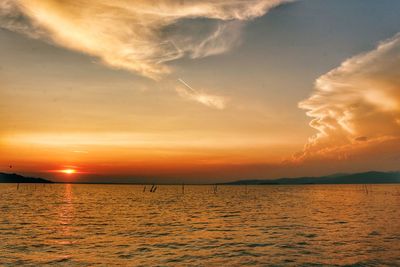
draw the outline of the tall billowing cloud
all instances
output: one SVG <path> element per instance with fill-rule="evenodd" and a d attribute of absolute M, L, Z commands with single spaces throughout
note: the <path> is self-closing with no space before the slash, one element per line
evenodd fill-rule
<path fill-rule="evenodd" d="M 106 65 L 131 71 L 152 78 L 157 78 L 172 71 L 166 62 L 186 56 L 193 58 L 203 57 L 223 53 L 237 44 L 240 40 L 240 34 L 243 22 L 263 15 L 272 8 L 288 0 L 139 0 L 23 0 L 0 0 L 0 27 L 15 31 L 24 33 L 32 37 L 45 39 L 60 46 L 97 57 Z"/>
<path fill-rule="evenodd" d="M 310 138 L 303 155 L 314 156 L 312 155 L 336 156 L 341 155 L 345 158 L 352 153 L 356 153 L 360 155 L 366 151 L 373 154 L 385 147 L 386 151 L 392 148 L 398 151 L 400 144 L 400 34 L 393 38 L 383 42 L 374 50 L 367 53 L 361 54 L 347 60 L 340 66 L 317 79 L 314 93 L 306 100 L 298 104 L 302 108 L 308 110 L 307 115 L 313 118 L 310 125 L 318 131 L 316 135 Z M 394 158 L 397 162 L 400 158 Z"/>

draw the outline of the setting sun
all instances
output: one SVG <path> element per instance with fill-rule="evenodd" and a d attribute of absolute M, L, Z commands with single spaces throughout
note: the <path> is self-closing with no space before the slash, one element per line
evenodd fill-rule
<path fill-rule="evenodd" d="M 76 170 L 72 169 L 63 169 L 65 170 L 60 170 L 61 173 L 69 174 L 73 174 L 76 173 Z"/>

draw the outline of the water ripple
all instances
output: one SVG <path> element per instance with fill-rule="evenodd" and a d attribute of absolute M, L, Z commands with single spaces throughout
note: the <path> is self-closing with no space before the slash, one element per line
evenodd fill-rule
<path fill-rule="evenodd" d="M 400 205 L 399 185 L 372 185 L 368 195 L 359 185 L 323 186 L 250 186 L 246 188 L 239 186 L 219 186 L 217 194 L 208 186 L 186 186 L 184 195 L 180 186 L 159 186 L 156 193 L 143 192 L 143 187 L 134 185 L 66 185 L 58 184 L 35 188 L 31 185 L 20 185 L 19 190 L 12 184 L 1 184 L 0 189 L 0 266 L 38 266 L 42 265 L 69 266 L 222 266 L 400 266 Z"/>

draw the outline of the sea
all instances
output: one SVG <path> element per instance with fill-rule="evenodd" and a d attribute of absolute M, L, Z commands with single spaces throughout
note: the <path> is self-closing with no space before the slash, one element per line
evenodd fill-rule
<path fill-rule="evenodd" d="M 158 185 L 155 192 L 149 192 L 150 186 L 137 185 L 71 184 L 0 184 L 0 266 L 248 266 L 400 266 L 400 185 L 268 185 L 262 186 Z"/>

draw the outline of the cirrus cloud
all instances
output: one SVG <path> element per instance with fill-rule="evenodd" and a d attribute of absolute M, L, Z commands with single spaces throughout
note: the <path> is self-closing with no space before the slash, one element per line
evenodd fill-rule
<path fill-rule="evenodd" d="M 31 37 L 45 39 L 62 47 L 81 52 L 99 58 L 105 64 L 111 67 L 123 69 L 156 79 L 172 71 L 165 63 L 185 56 L 195 58 L 224 53 L 240 42 L 240 34 L 243 22 L 263 15 L 272 8 L 280 4 L 292 0 L 206 0 L 202 1 L 192 0 L 116 0 L 112 1 L 102 0 L 2 0 L 0 4 L 0 27 L 26 34 Z"/>

